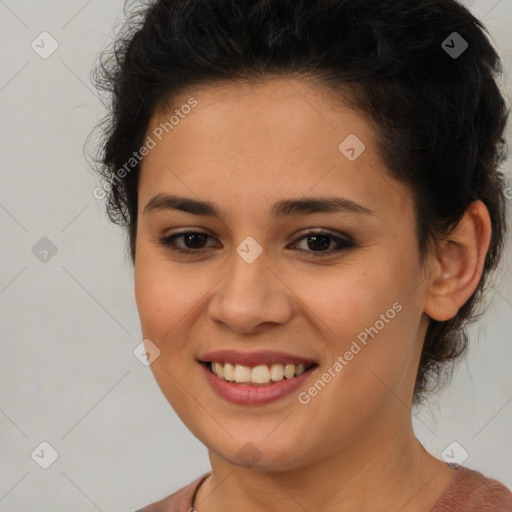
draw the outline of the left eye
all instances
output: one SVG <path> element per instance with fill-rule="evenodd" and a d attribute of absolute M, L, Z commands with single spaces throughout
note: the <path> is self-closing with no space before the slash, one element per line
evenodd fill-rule
<path fill-rule="evenodd" d="M 312 252 L 314 256 L 325 256 L 343 250 L 349 249 L 355 247 L 355 243 L 349 239 L 340 238 L 326 232 L 309 232 L 295 241 L 292 245 L 296 246 L 300 241 L 307 240 L 307 244 L 311 251 L 298 249 L 303 252 Z M 167 236 L 159 239 L 159 243 L 170 251 L 185 254 L 199 253 L 205 249 L 203 242 L 212 237 L 206 233 L 194 231 L 183 232 Z M 192 248 L 188 247 L 177 247 L 176 241 L 181 238 L 185 244 L 192 245 Z M 330 248 L 333 239 L 338 246 L 334 248 Z"/>
<path fill-rule="evenodd" d="M 325 232 L 311 232 L 297 239 L 296 243 L 306 239 L 307 246 L 311 249 L 313 253 L 320 253 L 314 255 L 322 256 L 329 255 L 335 252 L 348 249 L 355 247 L 355 243 L 347 238 L 340 238 Z M 331 247 L 331 241 L 334 241 L 337 245 L 337 246 L 326 251 L 321 250 Z M 306 250 L 305 252 L 311 252 Z"/>

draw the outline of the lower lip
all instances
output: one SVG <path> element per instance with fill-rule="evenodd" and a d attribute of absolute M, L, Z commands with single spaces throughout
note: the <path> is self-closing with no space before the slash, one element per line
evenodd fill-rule
<path fill-rule="evenodd" d="M 289 395 L 298 389 L 314 372 L 318 366 L 316 366 L 300 375 L 291 379 L 286 379 L 267 385 L 258 385 L 236 384 L 227 381 L 218 377 L 210 371 L 206 364 L 200 363 L 206 375 L 207 380 L 213 389 L 218 395 L 227 400 L 234 403 L 244 405 L 262 405 L 270 403 Z"/>

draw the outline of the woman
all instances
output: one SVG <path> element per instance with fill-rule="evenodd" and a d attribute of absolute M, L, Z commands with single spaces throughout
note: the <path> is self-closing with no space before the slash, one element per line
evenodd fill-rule
<path fill-rule="evenodd" d="M 501 64 L 480 23 L 456 0 L 188 0 L 159 0 L 133 15 L 102 67 L 97 83 L 114 95 L 99 158 L 110 218 L 127 228 L 135 274 L 135 292 L 147 358 L 160 389 L 187 427 L 208 449 L 212 470 L 181 490 L 140 510 L 181 512 L 256 511 L 496 511 L 512 510 L 512 494 L 504 485 L 473 470 L 445 462 L 428 453 L 413 434 L 410 409 L 444 379 L 451 364 L 463 354 L 468 341 L 462 328 L 473 319 L 489 273 L 498 265 L 505 231 L 504 179 L 498 168 L 504 157 L 503 133 L 508 111 L 495 81 Z"/>

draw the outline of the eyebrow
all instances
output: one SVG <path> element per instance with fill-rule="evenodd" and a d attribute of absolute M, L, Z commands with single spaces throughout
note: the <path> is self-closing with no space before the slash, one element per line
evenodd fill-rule
<path fill-rule="evenodd" d="M 355 213 L 371 215 L 375 214 L 372 210 L 365 206 L 348 199 L 340 197 L 315 197 L 311 198 L 289 199 L 280 200 L 273 205 L 271 211 L 272 218 L 278 219 L 288 216 L 305 214 L 343 212 Z M 213 203 L 180 196 L 168 195 L 160 193 L 151 198 L 146 205 L 143 212 L 145 214 L 157 210 L 175 210 L 182 211 L 196 215 L 219 218 L 223 217 L 222 216 L 218 207 Z"/>

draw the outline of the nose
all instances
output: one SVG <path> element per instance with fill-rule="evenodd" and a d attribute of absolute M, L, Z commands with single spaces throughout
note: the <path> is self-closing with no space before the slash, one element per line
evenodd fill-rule
<path fill-rule="evenodd" d="M 209 319 L 218 324 L 222 324 L 237 333 L 242 334 L 256 333 L 263 328 L 268 328 L 268 324 L 283 324 L 289 321 L 294 311 L 293 293 L 287 285 L 271 267 L 264 252 L 252 262 L 245 261 L 238 253 L 234 252 L 232 259 L 232 266 L 216 288 L 214 294 L 209 303 L 208 310 Z"/>

